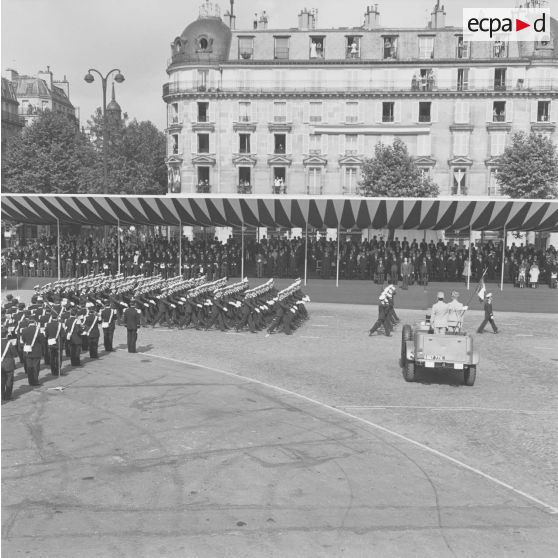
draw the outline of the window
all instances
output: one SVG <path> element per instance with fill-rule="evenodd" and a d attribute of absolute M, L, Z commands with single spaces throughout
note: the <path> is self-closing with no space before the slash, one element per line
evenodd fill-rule
<path fill-rule="evenodd" d="M 238 167 L 238 177 L 239 181 L 238 186 L 238 193 L 244 194 L 251 193 L 251 167 Z"/>
<path fill-rule="evenodd" d="M 175 124 L 179 122 L 178 107 L 178 103 L 172 103 L 170 106 L 169 118 L 170 124 Z"/>
<path fill-rule="evenodd" d="M 469 156 L 469 144 L 470 132 L 466 131 L 464 132 L 453 132 L 453 156 Z"/>
<path fill-rule="evenodd" d="M 419 102 L 419 122 L 431 122 L 431 102 Z"/>
<path fill-rule="evenodd" d="M 383 59 L 397 59 L 397 46 L 398 36 L 384 36 L 383 39 Z"/>
<path fill-rule="evenodd" d="M 200 133 L 199 135 L 198 133 L 198 153 L 209 153 L 209 134 L 204 133 Z"/>
<path fill-rule="evenodd" d="M 196 189 L 198 193 L 210 193 L 210 167 L 200 166 L 197 168 L 198 182 Z"/>
<path fill-rule="evenodd" d="M 435 84 L 435 74 L 433 69 L 429 68 L 423 68 L 419 70 L 418 85 L 418 89 L 422 91 L 433 91 Z"/>
<path fill-rule="evenodd" d="M 494 167 L 489 169 L 489 174 L 488 181 L 489 179 L 488 188 L 488 196 L 501 196 L 501 192 L 500 185 L 497 180 L 498 169 Z"/>
<path fill-rule="evenodd" d="M 239 103 L 239 122 L 250 122 L 251 118 L 250 119 L 251 109 L 251 103 L 242 101 L 240 102 Z"/>
<path fill-rule="evenodd" d="M 245 60 L 252 59 L 254 54 L 254 46 L 253 48 L 254 39 L 251 37 L 238 37 L 238 53 L 239 59 L 243 59 Z"/>
<path fill-rule="evenodd" d="M 506 58 L 508 49 L 507 48 L 507 43 L 504 41 L 495 41 L 493 45 L 493 57 L 496 58 Z"/>
<path fill-rule="evenodd" d="M 207 70 L 198 70 L 198 80 L 197 87 L 199 91 L 204 91 L 207 89 L 208 77 L 209 71 Z"/>
<path fill-rule="evenodd" d="M 469 101 L 457 100 L 455 106 L 455 123 L 461 124 L 465 123 L 469 123 L 470 113 L 470 106 Z"/>
<path fill-rule="evenodd" d="M 209 42 L 207 38 L 203 37 L 199 39 L 198 44 L 198 49 L 202 51 L 207 51 L 209 47 Z"/>
<path fill-rule="evenodd" d="M 321 135 L 316 134 L 312 134 L 311 136 L 310 134 L 310 140 L 309 144 L 310 154 L 320 154 L 321 152 Z"/>
<path fill-rule="evenodd" d="M 274 153 L 277 154 L 285 154 L 286 152 L 286 134 L 274 134 Z"/>
<path fill-rule="evenodd" d="M 286 114 L 287 110 L 287 102 L 274 102 L 274 122 L 286 122 L 287 120 Z"/>
<path fill-rule="evenodd" d="M 274 58 L 277 59 L 289 59 L 289 37 L 275 37 L 275 41 Z"/>
<path fill-rule="evenodd" d="M 494 90 L 506 90 L 506 68 L 496 68 L 494 72 Z"/>
<path fill-rule="evenodd" d="M 345 119 L 346 123 L 358 123 L 358 102 L 354 102 L 350 101 L 352 102 L 347 102 L 345 107 L 346 111 L 346 117 Z"/>
<path fill-rule="evenodd" d="M 505 111 L 506 107 L 506 101 L 493 101 L 493 122 L 506 122 L 506 115 Z"/>
<path fill-rule="evenodd" d="M 393 102 L 382 102 L 382 122 L 394 122 L 394 107 L 395 103 Z"/>
<path fill-rule="evenodd" d="M 173 134 L 172 137 L 172 153 L 174 154 L 178 154 L 179 152 L 179 138 L 178 134 Z"/>
<path fill-rule="evenodd" d="M 428 181 L 431 177 L 431 168 L 429 167 L 419 167 L 419 170 L 421 174 L 421 182 L 423 183 Z"/>
<path fill-rule="evenodd" d="M 458 35 L 457 38 L 456 54 L 456 58 L 460 59 L 469 58 L 470 54 L 469 42 L 464 40 L 462 35 Z"/>
<path fill-rule="evenodd" d="M 457 91 L 463 91 L 468 90 L 469 68 L 459 68 L 457 71 Z"/>
<path fill-rule="evenodd" d="M 345 153 L 348 155 L 358 155 L 358 134 L 345 134 Z"/>
<path fill-rule="evenodd" d="M 537 122 L 548 122 L 550 119 L 550 101 L 538 101 L 537 106 Z"/>
<path fill-rule="evenodd" d="M 434 59 L 434 36 L 419 36 L 419 59 Z"/>
<path fill-rule="evenodd" d="M 496 132 L 491 132 L 490 137 L 490 155 L 494 157 L 502 155 L 505 149 L 507 133 L 504 131 L 501 132 L 500 131 Z"/>
<path fill-rule="evenodd" d="M 312 195 L 322 195 L 322 167 L 309 167 L 308 172 L 308 179 L 307 194 Z"/>
<path fill-rule="evenodd" d="M 286 194 L 287 187 L 286 182 L 286 167 L 273 167 L 273 185 L 272 190 L 274 194 Z"/>
<path fill-rule="evenodd" d="M 346 39 L 346 58 L 355 59 L 360 58 L 360 37 L 356 36 L 347 36 Z"/>
<path fill-rule="evenodd" d="M 318 123 L 322 121 L 323 106 L 322 102 L 310 102 L 309 107 L 309 121 L 312 123 Z"/>
<path fill-rule="evenodd" d="M 467 184 L 466 180 L 467 176 L 467 168 L 453 168 L 452 186 L 451 195 L 466 195 L 467 191 Z"/>
<path fill-rule="evenodd" d="M 324 47 L 325 37 L 310 37 L 310 53 L 309 55 L 310 59 L 314 59 L 318 58 L 322 59 L 325 55 Z"/>
<path fill-rule="evenodd" d="M 209 108 L 209 103 L 207 102 L 198 102 L 197 105 L 198 110 L 197 113 L 197 121 L 200 122 L 208 122 L 209 120 L 208 116 Z"/>
<path fill-rule="evenodd" d="M 358 189 L 357 177 L 358 169 L 355 167 L 345 167 L 343 175 L 344 180 L 343 189 L 344 193 L 349 195 L 358 193 L 357 189 Z"/>
<path fill-rule="evenodd" d="M 251 152 L 250 147 L 250 134 L 241 133 L 240 135 L 239 133 L 239 153 L 244 153 L 246 154 Z"/>

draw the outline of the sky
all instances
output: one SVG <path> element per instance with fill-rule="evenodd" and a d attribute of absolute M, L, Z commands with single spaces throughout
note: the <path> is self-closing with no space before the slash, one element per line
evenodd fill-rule
<path fill-rule="evenodd" d="M 166 106 L 162 98 L 162 86 L 168 79 L 166 68 L 170 53 L 170 44 L 198 14 L 201 0 L 1 0 L 1 55 L 2 71 L 9 67 L 22 74 L 33 75 L 49 66 L 56 80 L 66 77 L 70 84 L 70 100 L 78 109 L 82 126 L 102 103 L 102 90 L 99 77 L 93 84 L 87 84 L 83 79 L 89 68 L 96 68 L 104 75 L 114 68 L 119 68 L 125 77 L 125 82 L 116 85 L 116 98 L 123 111 L 139 121 L 149 120 L 162 130 L 166 124 Z M 236 29 L 250 29 L 255 12 L 266 10 L 269 20 L 269 28 L 288 28 L 297 26 L 297 15 L 302 8 L 318 7 L 318 28 L 362 26 L 367 0 L 260 0 L 256 3 L 246 0 L 235 0 Z M 408 27 L 425 26 L 436 0 L 378 0 L 381 24 L 388 27 Z M 461 10 L 465 7 L 513 7 L 517 0 L 441 0 L 447 12 L 446 21 L 448 25 L 461 25 Z M 554 18 L 558 12 L 558 0 L 548 0 Z M 215 2 L 220 5 L 222 15 L 229 7 L 229 0 Z M 107 93 L 110 101 L 110 81 Z"/>

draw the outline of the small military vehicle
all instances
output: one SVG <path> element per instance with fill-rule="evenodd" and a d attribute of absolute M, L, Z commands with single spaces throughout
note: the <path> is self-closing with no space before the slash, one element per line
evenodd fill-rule
<path fill-rule="evenodd" d="M 441 371 L 454 370 L 463 370 L 464 385 L 473 386 L 475 382 L 479 356 L 473 347 L 473 339 L 459 328 L 445 333 L 434 333 L 430 324 L 430 317 L 426 315 L 426 320 L 415 325 L 415 328 L 407 324 L 402 327 L 401 358 L 400 362 L 405 380 L 409 382 L 416 381 L 417 373 L 420 369 L 432 369 Z"/>

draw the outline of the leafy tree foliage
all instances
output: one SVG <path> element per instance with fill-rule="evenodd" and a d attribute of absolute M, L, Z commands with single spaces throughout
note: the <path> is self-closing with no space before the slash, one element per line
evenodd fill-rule
<path fill-rule="evenodd" d="M 533 132 L 528 135 L 523 132 L 514 134 L 511 145 L 507 147 L 501 157 L 497 175 L 497 180 L 500 185 L 503 194 L 512 198 L 548 199 L 558 197 L 558 156 L 556 147 L 549 138 Z"/>
<path fill-rule="evenodd" d="M 2 187 L 5 192 L 32 193 L 82 193 L 100 191 L 102 171 L 96 150 L 79 130 L 76 120 L 62 113 L 45 111 L 32 125 L 23 129 L 21 135 L 12 139 L 8 144 L 2 158 Z"/>
<path fill-rule="evenodd" d="M 167 190 L 167 171 L 165 163 L 166 143 L 166 137 L 149 121 L 139 122 L 135 119 L 127 124 L 127 115 L 125 113 L 121 122 L 108 118 L 108 192 L 116 194 L 165 194 Z M 99 108 L 89 123 L 92 141 L 102 155 L 103 138 L 104 134 L 102 113 Z"/>
<path fill-rule="evenodd" d="M 362 167 L 362 177 L 360 183 L 361 194 L 370 197 L 436 197 L 439 192 L 438 186 L 434 183 L 430 177 L 424 178 L 410 155 L 404 142 L 396 138 L 392 145 L 376 144 L 374 157 L 366 159 Z"/>

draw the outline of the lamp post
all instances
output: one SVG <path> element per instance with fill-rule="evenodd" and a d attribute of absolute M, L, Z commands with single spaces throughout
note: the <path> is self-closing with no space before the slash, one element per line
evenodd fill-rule
<path fill-rule="evenodd" d="M 103 122 L 103 176 L 104 194 L 108 194 L 108 159 L 107 146 L 109 133 L 108 129 L 106 111 L 106 99 L 107 81 L 110 75 L 114 72 L 116 72 L 114 79 L 117 83 L 122 83 L 125 79 L 119 69 L 115 68 L 110 71 L 104 76 L 96 69 L 89 69 L 87 74 L 85 75 L 84 80 L 88 83 L 92 83 L 94 80 L 93 72 L 97 73 L 101 79 L 103 98 L 102 112 Z"/>

